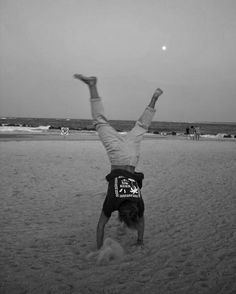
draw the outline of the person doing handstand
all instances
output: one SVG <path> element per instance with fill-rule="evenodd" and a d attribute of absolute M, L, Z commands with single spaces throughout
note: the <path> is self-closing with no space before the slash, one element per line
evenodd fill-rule
<path fill-rule="evenodd" d="M 155 113 L 155 104 L 159 97 L 163 92 L 160 88 L 156 89 L 149 104 L 146 108 L 141 116 L 135 124 L 132 130 L 128 132 L 125 136 L 117 132 L 109 123 L 105 116 L 102 102 L 97 89 L 97 77 L 89 77 L 79 74 L 75 74 L 74 78 L 83 82 L 88 86 L 90 94 L 91 111 L 95 126 L 99 136 L 107 152 L 111 165 L 111 171 L 106 177 L 108 184 L 108 188 L 106 197 L 104 201 L 100 217 L 97 226 L 96 241 L 97 239 L 97 249 L 101 248 L 103 244 L 105 226 L 111 216 L 113 211 L 118 211 L 120 221 L 125 223 L 128 228 L 137 230 L 137 245 L 143 245 L 144 227 L 144 204 L 141 193 L 142 183 L 144 177 L 143 173 L 135 171 L 140 155 L 140 144 L 144 134 L 147 132 Z"/>

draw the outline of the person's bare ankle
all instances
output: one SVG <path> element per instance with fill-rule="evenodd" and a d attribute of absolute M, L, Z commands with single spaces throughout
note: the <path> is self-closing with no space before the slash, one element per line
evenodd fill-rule
<path fill-rule="evenodd" d="M 81 74 L 74 74 L 74 78 L 80 80 L 88 85 L 88 86 L 92 86 L 96 85 L 97 81 L 97 78 L 95 76 L 87 77 Z"/>

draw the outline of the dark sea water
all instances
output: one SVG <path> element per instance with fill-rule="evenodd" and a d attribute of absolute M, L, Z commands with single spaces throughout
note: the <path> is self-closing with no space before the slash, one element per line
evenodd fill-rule
<path fill-rule="evenodd" d="M 94 130 L 94 128 L 92 120 L 84 119 L 69 119 L 47 118 L 0 118 L 0 126 L 8 126 L 12 127 L 16 126 L 29 127 L 50 126 L 50 129 L 59 129 L 62 127 L 67 127 L 71 130 L 75 130 L 79 131 L 86 130 Z M 161 133 L 162 132 L 173 133 L 171 132 L 181 133 L 185 133 L 187 127 L 196 126 L 200 127 L 201 131 L 201 134 L 212 135 L 216 135 L 222 133 L 236 135 L 236 123 L 209 123 L 203 122 L 199 123 L 175 122 L 165 122 L 153 121 L 150 127 L 149 132 Z M 136 121 L 126 120 L 111 120 L 110 123 L 116 130 L 121 131 L 129 131 L 134 125 Z"/>

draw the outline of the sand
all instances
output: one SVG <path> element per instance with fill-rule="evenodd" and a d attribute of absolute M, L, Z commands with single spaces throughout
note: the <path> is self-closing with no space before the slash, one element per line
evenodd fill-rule
<path fill-rule="evenodd" d="M 150 140 L 143 140 L 141 157 L 138 170 L 144 172 L 145 178 L 142 191 L 145 204 L 146 225 L 144 243 L 144 248 L 135 247 L 136 233 L 123 229 L 117 220 L 117 213 L 113 214 L 105 230 L 105 236 L 117 241 L 125 252 L 122 260 L 99 264 L 93 259 L 87 259 L 88 254 L 95 251 L 95 232 L 107 186 L 105 176 L 109 171 L 109 163 L 101 143 L 96 140 L 66 141 L 28 140 L 0 142 L 1 205 L 0 210 L 0 294 L 82 293 L 120 293 L 124 294 L 137 293 L 213 293 L 236 293 L 236 199 L 236 146 L 235 141 L 195 141 L 174 139 L 164 140 Z"/>

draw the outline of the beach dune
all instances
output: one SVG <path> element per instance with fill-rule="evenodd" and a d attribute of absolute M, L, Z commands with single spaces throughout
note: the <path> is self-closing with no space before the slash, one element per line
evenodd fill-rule
<path fill-rule="evenodd" d="M 142 142 L 140 163 L 137 170 L 142 171 L 145 176 L 142 192 L 145 204 L 145 226 L 144 248 L 135 247 L 136 232 L 122 229 L 117 219 L 117 213 L 113 213 L 105 231 L 105 238 L 115 239 L 124 251 L 121 259 L 114 263 L 109 259 L 104 263 L 92 258 L 88 260 L 87 255 L 96 250 L 95 236 L 96 228 L 107 186 L 105 175 L 109 173 L 109 163 L 102 145 L 98 140 L 80 141 L 57 141 L 37 140 L 0 142 L 0 174 L 1 178 L 0 235 L 0 293 L 10 294 L 21 293 L 39 294 L 46 293 L 124 293 L 182 293 L 236 293 L 236 232 L 235 228 L 236 218 L 236 180 L 236 142 L 176 140 L 178 139 L 158 140 L 149 139 Z"/>

